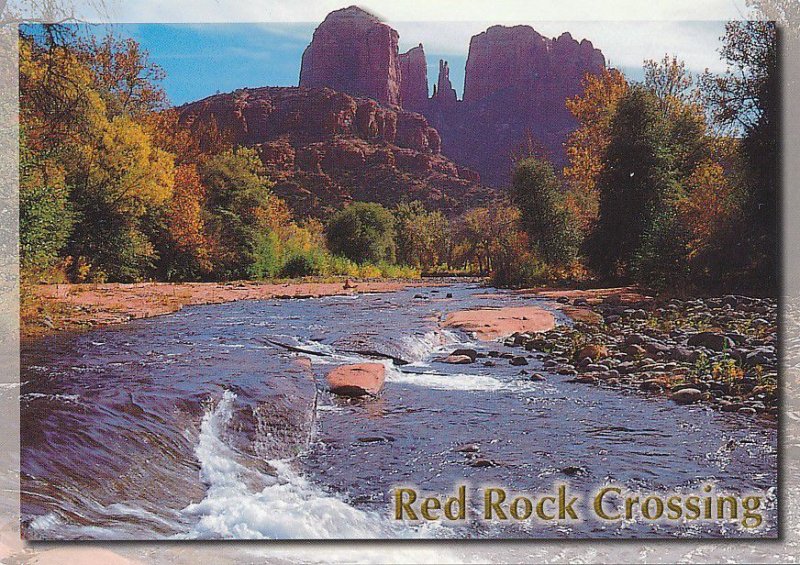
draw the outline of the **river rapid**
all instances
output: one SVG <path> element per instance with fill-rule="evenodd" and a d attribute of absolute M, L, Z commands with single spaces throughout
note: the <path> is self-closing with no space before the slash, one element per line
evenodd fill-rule
<path fill-rule="evenodd" d="M 464 333 L 441 329 L 439 323 L 446 313 L 467 308 L 536 305 L 538 300 L 462 283 L 444 287 L 311 299 L 248 301 L 186 308 L 176 313 L 76 335 L 55 335 L 23 345 L 21 380 L 21 479 L 23 534 L 30 539 L 135 539 L 472 537 L 597 538 L 776 536 L 777 428 L 734 413 L 719 413 L 700 405 L 680 406 L 661 398 L 567 382 L 568 377 L 546 372 L 534 358 L 524 371 L 544 374 L 547 380 L 536 383 L 502 358 L 494 366 L 446 364 L 436 360 L 459 346 L 502 353 L 513 351 L 496 342 L 476 342 Z M 735 523 L 623 521 L 617 522 L 484 522 L 416 524 L 392 520 L 394 487 L 412 485 L 423 492 L 448 494 L 459 484 L 492 485 L 532 493 L 566 482 L 574 492 L 588 494 L 608 482 L 639 492 L 699 491 L 704 484 L 727 492 L 766 491 L 765 527 L 753 533 Z M 407 361 L 402 366 L 386 358 L 387 380 L 378 399 L 346 400 L 327 393 L 324 376 L 335 365 L 373 360 L 375 352 Z M 477 456 L 497 465 L 474 466 Z M 289 345 L 312 353 L 297 353 L 275 344 Z M 469 516 L 476 514 L 477 500 L 470 502 Z M 557 323 L 570 323 L 556 311 Z"/>

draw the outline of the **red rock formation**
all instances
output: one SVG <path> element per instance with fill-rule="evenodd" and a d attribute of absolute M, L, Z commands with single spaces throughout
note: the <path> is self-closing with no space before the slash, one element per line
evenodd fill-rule
<path fill-rule="evenodd" d="M 542 97 L 552 97 L 572 91 L 586 72 L 596 72 L 604 67 L 605 61 L 601 51 L 594 49 L 590 41 L 576 42 L 568 32 L 554 40 L 543 37 L 531 27 L 522 25 L 513 27 L 493 26 L 471 39 L 466 69 L 463 101 L 470 102 L 484 100 L 498 93 L 513 90 L 515 94 L 533 94 Z"/>
<path fill-rule="evenodd" d="M 565 106 L 565 100 L 582 92 L 581 82 L 585 74 L 598 72 L 606 65 L 602 53 L 586 40 L 578 43 L 567 32 L 556 39 L 545 38 L 529 26 L 493 26 L 471 39 L 466 69 L 463 102 L 444 104 L 433 98 L 425 114 L 442 137 L 443 152 L 458 163 L 476 169 L 487 184 L 499 186 L 508 182 L 514 157 L 525 152 L 528 144 L 543 148 L 557 165 L 565 161 L 563 145 L 568 135 L 577 125 Z"/>
<path fill-rule="evenodd" d="M 428 89 L 427 66 L 423 45 L 421 44 L 400 55 L 399 59 L 401 72 L 401 103 L 403 108 L 412 111 L 420 111 L 424 109 L 428 99 Z"/>
<path fill-rule="evenodd" d="M 345 93 L 372 98 L 385 105 L 402 104 L 404 109 L 422 113 L 438 132 L 442 151 L 461 166 L 476 170 L 486 182 L 498 186 L 508 182 L 514 156 L 525 152 L 524 145 L 541 146 L 558 165 L 566 161 L 563 145 L 576 123 L 565 107 L 565 100 L 581 92 L 581 81 L 586 72 L 598 72 L 606 64 L 603 55 L 587 39 L 577 43 L 568 32 L 555 39 L 546 38 L 529 26 L 493 26 L 471 39 L 466 67 L 463 101 L 459 101 L 450 81 L 447 61 L 440 61 L 438 78 L 432 98 L 428 98 L 425 52 L 421 44 L 400 56 L 397 49 L 398 35 L 393 29 L 359 8 L 352 7 L 330 13 L 314 34 L 314 38 L 303 56 L 300 86 L 328 86 Z M 426 137 L 431 147 L 438 147 L 440 143 L 414 129 L 412 142 L 409 131 L 398 132 L 404 139 L 424 149 Z M 253 113 L 264 112 L 263 108 L 252 108 Z"/>
<path fill-rule="evenodd" d="M 286 199 L 299 215 L 321 215 L 326 207 L 337 207 L 350 200 L 367 200 L 391 205 L 403 199 L 420 200 L 447 213 L 456 213 L 475 203 L 486 201 L 492 194 L 479 185 L 479 179 L 474 172 L 459 167 L 441 154 L 441 140 L 439 134 L 421 114 L 387 108 L 368 98 L 357 98 L 328 89 L 267 87 L 255 89 L 243 89 L 227 94 L 216 95 L 178 108 L 181 123 L 187 125 L 198 137 L 202 146 L 207 146 L 217 138 L 208 138 L 210 130 L 219 132 L 217 136 L 236 144 L 255 147 L 275 183 L 275 192 Z"/>
<path fill-rule="evenodd" d="M 330 13 L 315 31 L 312 41 L 303 54 L 299 85 L 307 87 L 327 87 L 353 95 L 369 97 L 388 105 L 400 105 L 401 99 L 400 85 L 401 75 L 398 50 L 398 35 L 395 30 L 361 8 L 352 6 Z"/>
<path fill-rule="evenodd" d="M 449 67 L 448 62 L 440 59 L 439 64 L 439 70 L 436 88 L 433 95 L 432 99 L 436 102 L 439 107 L 454 104 L 457 100 L 457 95 L 455 90 L 452 86 L 449 76 Z"/>

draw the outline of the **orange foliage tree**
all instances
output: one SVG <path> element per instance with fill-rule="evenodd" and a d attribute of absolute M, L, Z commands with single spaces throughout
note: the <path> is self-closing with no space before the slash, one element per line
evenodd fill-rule
<path fill-rule="evenodd" d="M 685 197 L 677 201 L 677 210 L 681 224 L 689 234 L 688 249 L 688 256 L 690 260 L 703 251 L 708 244 L 716 239 L 722 231 L 728 227 L 738 209 L 736 194 L 734 187 L 726 175 L 723 166 L 709 158 L 697 165 L 685 183 Z"/>
<path fill-rule="evenodd" d="M 603 156 L 610 139 L 609 127 L 618 102 L 628 91 L 628 84 L 623 74 L 615 69 L 604 69 L 599 75 L 587 74 L 584 79 L 584 93 L 566 101 L 567 108 L 578 121 L 579 127 L 569 136 L 566 147 L 569 163 L 563 172 L 567 185 L 567 192 L 565 205 L 573 214 L 577 220 L 578 226 L 584 233 L 588 232 L 597 218 L 599 201 L 597 183 L 600 174 L 603 169 Z"/>
<path fill-rule="evenodd" d="M 189 278 L 210 274 L 212 266 L 209 253 L 211 244 L 207 236 L 203 216 L 203 209 L 205 201 L 205 190 L 195 164 L 184 164 L 176 167 L 173 191 L 166 212 L 166 225 L 173 251 L 170 263 L 170 278 L 177 276 Z"/>

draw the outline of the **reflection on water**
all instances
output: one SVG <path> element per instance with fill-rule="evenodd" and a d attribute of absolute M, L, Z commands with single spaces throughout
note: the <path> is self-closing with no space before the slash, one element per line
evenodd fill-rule
<path fill-rule="evenodd" d="M 435 360 L 442 354 L 467 344 L 481 351 L 506 351 L 500 343 L 474 344 L 463 334 L 438 330 L 436 319 L 458 308 L 530 304 L 531 298 L 483 292 L 463 284 L 445 288 L 408 291 L 352 297 L 233 303 L 189 308 L 174 314 L 75 336 L 53 336 L 24 348 L 21 395 L 22 439 L 22 515 L 28 538 L 270 538 L 466 536 L 548 537 L 591 536 L 751 535 L 730 524 L 577 523 L 544 525 L 540 523 L 434 525 L 422 528 L 390 522 L 390 495 L 394 486 L 412 484 L 427 492 L 450 493 L 456 484 L 496 485 L 535 493 L 567 480 L 575 492 L 589 493 L 608 480 L 642 491 L 690 490 L 709 482 L 729 491 L 769 489 L 776 485 L 776 429 L 756 426 L 741 416 L 573 383 L 542 369 L 535 360 L 525 370 L 545 374 L 547 381 L 533 382 L 502 358 L 493 365 L 450 366 Z M 400 366 L 387 359 L 387 382 L 380 400 L 348 401 L 332 397 L 324 390 L 324 375 L 333 365 L 358 361 L 375 352 L 409 362 Z M 317 354 L 305 356 L 274 344 L 291 345 Z M 759 535 L 776 533 L 773 499 L 770 526 Z M 475 466 L 479 458 L 496 466 Z"/>

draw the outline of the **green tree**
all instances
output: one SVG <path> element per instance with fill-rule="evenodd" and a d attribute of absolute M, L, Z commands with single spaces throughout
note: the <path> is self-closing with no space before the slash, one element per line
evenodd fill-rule
<path fill-rule="evenodd" d="M 64 184 L 63 175 L 57 166 L 31 151 L 27 145 L 24 127 L 20 131 L 20 167 L 19 212 L 20 252 L 21 267 L 24 273 L 33 269 L 40 271 L 54 265 L 58 259 L 59 254 L 66 244 L 72 231 L 73 217 L 68 188 Z"/>
<path fill-rule="evenodd" d="M 390 211 L 379 204 L 363 202 L 356 202 L 336 213 L 331 219 L 327 227 L 327 237 L 329 249 L 333 254 L 343 256 L 359 264 L 386 262 L 392 263 L 395 259 L 395 226 L 394 218 Z"/>
<path fill-rule="evenodd" d="M 657 96 L 643 86 L 634 86 L 620 101 L 611 124 L 610 141 L 604 156 L 605 166 L 599 178 L 600 201 L 598 222 L 589 242 L 590 261 L 600 276 L 625 278 L 631 274 L 633 262 L 645 235 L 654 231 L 656 219 L 677 190 L 673 168 L 673 158 L 669 144 L 670 131 Z"/>
<path fill-rule="evenodd" d="M 440 211 L 428 211 L 420 201 L 400 202 L 394 211 L 396 222 L 396 253 L 398 263 L 406 265 L 421 267 L 428 270 L 446 262 L 450 245 L 450 226 L 446 217 Z"/>
<path fill-rule="evenodd" d="M 551 164 L 543 159 L 530 157 L 517 162 L 513 176 L 510 194 L 512 202 L 521 210 L 520 225 L 527 235 L 533 252 L 544 262 L 557 266 L 565 265 L 576 257 L 579 239 L 579 233 L 574 219 L 565 206 L 565 197 Z"/>
<path fill-rule="evenodd" d="M 243 278 L 249 275 L 255 260 L 255 249 L 266 244 L 263 235 L 268 229 L 270 202 L 273 197 L 270 191 L 273 185 L 264 173 L 263 166 L 255 149 L 239 148 L 209 157 L 199 167 L 201 180 L 207 191 L 207 216 L 205 224 L 215 242 L 214 265 L 214 275 L 220 279 Z"/>
<path fill-rule="evenodd" d="M 780 92 L 779 67 L 776 24 L 770 21 L 732 21 L 727 24 L 721 54 L 729 68 L 721 75 L 706 74 L 703 78 L 704 93 L 717 126 L 724 131 L 732 131 L 741 135 L 746 189 L 747 194 L 740 228 L 730 232 L 726 247 L 736 248 L 737 265 L 731 267 L 738 272 L 741 286 L 773 294 L 778 290 L 778 219 L 779 180 Z"/>

